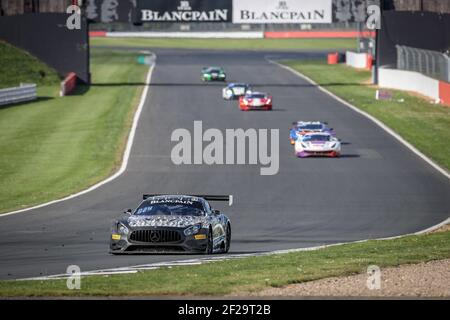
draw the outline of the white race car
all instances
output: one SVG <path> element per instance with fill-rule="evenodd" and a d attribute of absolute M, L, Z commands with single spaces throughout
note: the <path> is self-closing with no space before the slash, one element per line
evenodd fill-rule
<path fill-rule="evenodd" d="M 238 99 L 239 97 L 243 96 L 251 91 L 250 85 L 245 83 L 230 83 L 226 87 L 222 89 L 222 97 L 226 100 Z"/>
<path fill-rule="evenodd" d="M 334 157 L 339 157 L 341 153 L 341 144 L 339 140 L 328 133 L 324 132 L 312 132 L 304 135 L 300 138 L 295 141 L 295 155 L 301 158 L 313 156 Z"/>

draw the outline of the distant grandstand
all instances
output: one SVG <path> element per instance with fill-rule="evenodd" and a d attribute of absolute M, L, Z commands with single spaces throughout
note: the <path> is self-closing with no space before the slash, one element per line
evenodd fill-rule
<path fill-rule="evenodd" d="M 106 0 L 0 0 L 0 15 L 14 15 L 28 13 L 50 13 L 52 12 L 61 13 L 65 12 L 66 8 L 74 2 L 83 6 L 96 6 L 109 5 L 106 3 L 110 2 L 112 6 L 117 6 L 116 1 Z M 381 0 L 384 10 L 409 11 L 423 11 L 441 13 L 450 13 L 450 0 Z M 371 2 L 377 2 L 379 1 L 361 0 L 333 0 L 333 6 L 344 11 L 348 8 L 350 17 L 352 9 Z M 129 2 L 125 0 L 122 0 L 119 2 Z"/>
<path fill-rule="evenodd" d="M 68 6 L 72 4 L 72 0 L 0 0 L 0 15 L 16 15 L 28 13 L 64 13 Z"/>

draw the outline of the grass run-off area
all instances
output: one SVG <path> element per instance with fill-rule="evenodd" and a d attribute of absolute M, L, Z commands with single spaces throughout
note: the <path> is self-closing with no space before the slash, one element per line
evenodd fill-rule
<path fill-rule="evenodd" d="M 0 41 L 0 89 L 5 88 L 19 86 L 21 82 L 35 83 L 38 85 L 51 85 L 57 83 L 59 80 L 58 76 L 55 71 L 34 57 L 21 50 L 14 47 L 4 42 Z"/>
<path fill-rule="evenodd" d="M 0 281 L 0 296 L 125 296 L 178 295 L 244 295 L 248 292 L 261 290 L 265 288 L 303 282 L 327 277 L 348 275 L 366 272 L 368 266 L 373 265 L 383 267 L 441 259 L 450 257 L 450 231 L 411 236 L 389 240 L 374 240 L 330 247 L 313 251 L 306 251 L 212 262 L 200 265 L 165 267 L 153 270 L 141 271 L 133 274 L 106 276 L 89 276 L 81 278 L 81 290 L 68 290 L 65 280 Z"/>
<path fill-rule="evenodd" d="M 374 116 L 396 132 L 423 153 L 431 158 L 437 163 L 450 171 L 450 107 L 432 103 L 430 99 L 422 98 L 403 91 L 390 90 L 393 94 L 393 99 L 389 101 L 375 99 L 376 86 L 368 85 L 371 75 L 370 71 L 360 71 L 342 64 L 336 65 L 327 65 L 325 61 L 309 60 L 300 61 L 283 61 L 283 64 L 287 65 L 307 76 L 326 89 L 352 104 L 358 108 Z"/>
<path fill-rule="evenodd" d="M 178 48 L 201 49 L 236 50 L 334 50 L 355 49 L 357 45 L 357 40 L 352 38 L 348 39 L 273 39 L 189 39 L 147 38 L 91 38 L 91 45 L 98 46 L 122 46 L 137 47 L 160 48 Z"/>
<path fill-rule="evenodd" d="M 60 79 L 49 68 L 44 66 L 35 59 L 28 58 L 21 52 L 15 49 L 14 56 L 25 64 L 14 63 L 4 64 L 3 60 L 16 61 L 10 56 L 1 55 L 0 67 L 10 74 L 17 74 L 16 81 L 37 82 L 39 100 L 33 102 L 0 107 L 0 212 L 18 209 L 62 197 L 83 189 L 110 175 L 120 164 L 122 155 L 134 112 L 143 86 L 139 85 L 127 85 L 127 83 L 138 84 L 144 82 L 148 67 L 136 63 L 137 53 L 121 52 L 94 48 L 91 52 L 91 68 L 93 85 L 89 87 L 80 86 L 74 94 L 63 98 L 58 97 Z M 51 80 L 45 81 L 36 81 L 35 70 L 45 70 Z M 9 86 L 14 83 L 0 73 L 0 85 Z M 0 52 L 7 51 L 0 43 Z"/>

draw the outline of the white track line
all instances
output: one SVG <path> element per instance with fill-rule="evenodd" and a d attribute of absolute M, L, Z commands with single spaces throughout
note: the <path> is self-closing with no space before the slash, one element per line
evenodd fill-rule
<path fill-rule="evenodd" d="M 289 253 L 305 251 L 312 251 L 337 246 L 355 243 L 360 243 L 374 240 L 378 241 L 395 239 L 406 236 L 419 235 L 430 232 L 440 228 L 445 225 L 450 223 L 450 217 L 445 220 L 429 228 L 413 233 L 390 237 L 374 239 L 369 239 L 325 245 L 321 245 L 312 247 L 288 249 L 260 253 L 234 254 L 212 257 L 164 262 L 126 267 L 106 269 L 83 272 L 80 274 L 81 276 L 102 275 L 110 275 L 128 273 L 135 273 L 140 270 L 149 270 L 158 269 L 162 267 L 167 267 L 189 265 L 195 265 L 217 261 L 250 257 Z M 359 109 L 320 86 L 311 79 L 295 70 L 270 59 L 266 58 L 267 61 L 290 71 L 314 85 L 323 92 L 329 95 L 343 104 L 366 117 L 372 121 L 403 144 L 437 170 L 445 176 L 450 179 L 450 174 L 436 164 L 430 159 L 419 151 L 391 129 L 385 125 L 380 121 L 367 113 Z M 48 280 L 63 279 L 68 277 L 72 274 L 59 274 L 47 276 L 30 278 L 18 279 L 18 281 L 27 280 Z"/>
<path fill-rule="evenodd" d="M 268 252 L 241 254 L 233 254 L 201 258 L 193 259 L 169 261 L 170 262 L 159 262 L 148 264 L 125 267 L 88 271 L 79 273 L 80 277 L 91 276 L 97 275 L 98 276 L 124 274 L 131 274 L 143 271 L 159 269 L 164 267 L 169 268 L 177 266 L 186 266 L 199 265 L 212 262 L 239 259 L 250 257 L 266 256 L 291 253 L 309 251 L 314 251 L 331 247 L 340 246 L 349 244 L 362 243 L 370 241 L 379 241 L 396 239 L 406 236 L 419 235 L 433 231 L 447 224 L 450 224 L 450 217 L 444 221 L 436 225 L 421 231 L 404 235 L 374 239 L 369 239 L 325 245 L 321 245 L 312 247 L 278 250 Z M 36 280 L 50 280 L 65 279 L 74 275 L 70 274 L 58 274 L 54 275 L 17 279 L 17 281 Z"/>
<path fill-rule="evenodd" d="M 128 164 L 129 159 L 139 119 L 148 93 L 149 87 L 154 67 L 154 63 L 149 69 L 146 78 L 145 82 L 145 86 L 140 98 L 140 102 L 138 107 L 134 115 L 132 126 L 129 134 L 127 142 L 125 151 L 122 158 L 122 163 L 120 169 L 112 175 L 96 184 L 86 189 L 79 192 L 60 199 L 55 200 L 27 208 L 5 213 L 0 214 L 0 218 L 3 217 L 20 213 L 33 210 L 44 207 L 57 203 L 69 200 L 77 197 L 92 191 L 114 180 L 120 176 L 125 171 Z"/>

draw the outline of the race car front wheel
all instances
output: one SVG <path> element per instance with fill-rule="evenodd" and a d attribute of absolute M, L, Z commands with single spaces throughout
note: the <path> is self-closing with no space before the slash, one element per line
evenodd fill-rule
<path fill-rule="evenodd" d="M 207 246 L 205 250 L 205 254 L 212 254 L 213 252 L 213 237 L 211 229 L 210 229 L 208 233 L 207 244 Z"/>
<path fill-rule="evenodd" d="M 231 239 L 231 228 L 230 224 L 227 224 L 226 235 L 226 242 L 225 246 L 224 253 L 228 253 L 229 249 L 230 249 Z"/>

